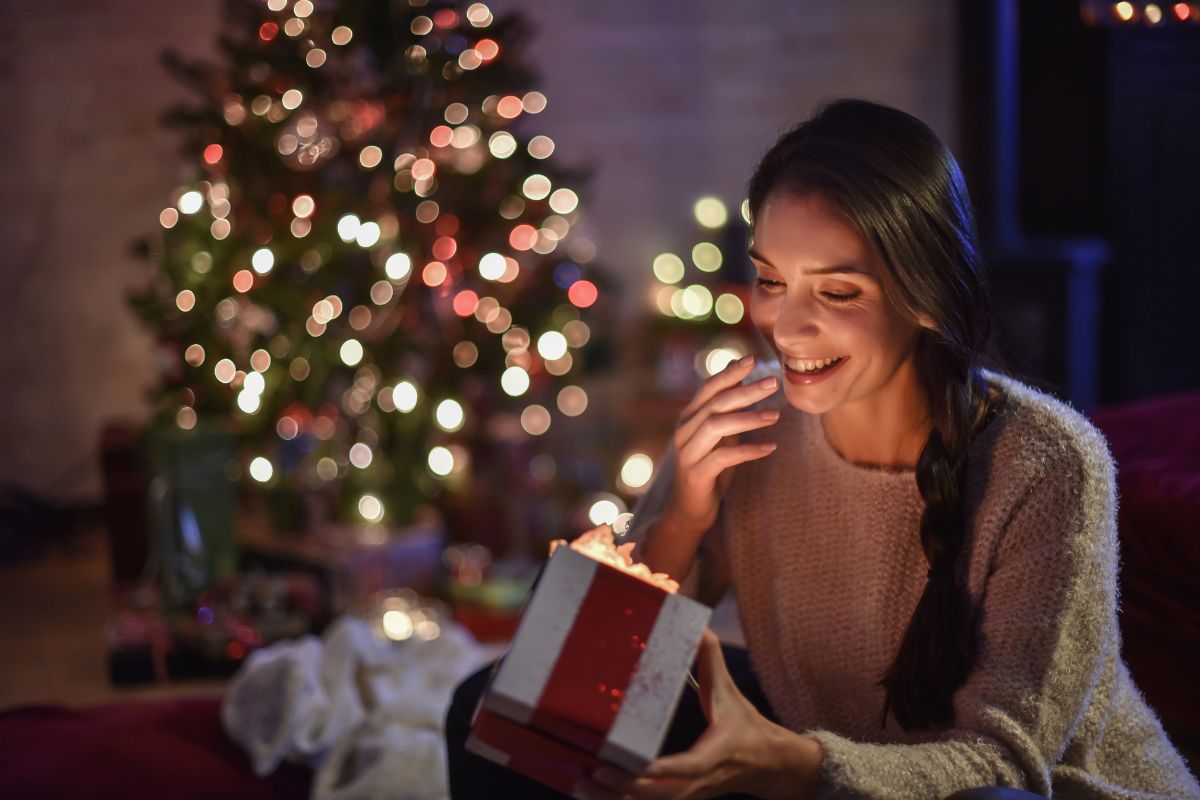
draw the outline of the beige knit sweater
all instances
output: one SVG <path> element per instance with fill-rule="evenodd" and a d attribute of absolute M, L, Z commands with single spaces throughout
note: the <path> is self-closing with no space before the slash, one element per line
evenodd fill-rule
<path fill-rule="evenodd" d="M 907 735 L 891 718 L 880 728 L 884 692 L 878 683 L 890 663 L 925 583 L 927 567 L 916 534 L 923 505 L 912 471 L 865 468 L 844 460 L 826 441 L 818 418 L 784 405 L 779 423 L 757 434 L 781 444 L 773 456 L 737 467 L 718 522 L 706 537 L 685 588 L 711 604 L 732 586 L 752 661 L 768 698 L 783 725 L 819 739 L 825 754 L 820 797 L 940 798 L 967 787 L 994 785 L 1021 787 L 1055 798 L 1200 797 L 1200 789 L 1133 683 L 1119 653 L 1114 467 L 1104 438 L 1075 410 L 1012 379 L 989 373 L 989 380 L 1006 394 L 1005 407 L 971 445 L 965 499 L 970 529 L 959 567 L 980 617 L 978 662 L 955 698 L 956 725 L 937 734 Z M 640 506 L 634 536 L 643 535 L 668 494 L 672 476 L 664 469 Z"/>

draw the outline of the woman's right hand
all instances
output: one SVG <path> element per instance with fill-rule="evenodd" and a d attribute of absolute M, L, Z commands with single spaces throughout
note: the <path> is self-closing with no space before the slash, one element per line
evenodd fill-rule
<path fill-rule="evenodd" d="M 682 412 L 674 436 L 676 459 L 672 494 L 660 519 L 675 531 L 686 531 L 699 536 L 715 523 L 721 500 L 732 479 L 732 466 L 766 457 L 776 448 L 776 443 L 762 442 L 739 444 L 739 434 L 772 425 L 779 420 L 779 410 L 743 410 L 768 397 L 778 389 L 778 378 L 770 377 L 745 385 L 741 384 L 754 368 L 754 356 L 745 356 L 706 381 Z"/>

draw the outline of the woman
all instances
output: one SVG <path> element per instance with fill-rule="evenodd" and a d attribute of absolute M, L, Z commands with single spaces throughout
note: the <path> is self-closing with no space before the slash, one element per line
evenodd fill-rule
<path fill-rule="evenodd" d="M 711 797 L 733 792 L 765 797 L 945 797 L 969 787 L 1003 785 L 1061 797 L 1195 797 L 1200 789 L 1131 681 L 1120 656 L 1116 611 L 1115 473 L 1104 439 L 1071 408 L 979 365 L 990 335 L 989 309 L 967 193 L 954 158 L 923 123 L 902 112 L 861 101 L 838 101 L 787 134 L 765 155 L 749 185 L 756 277 L 751 316 L 781 364 L 782 376 L 746 383 L 753 359 L 743 359 L 706 383 L 684 411 L 673 440 L 673 469 L 662 474 L 638 511 L 643 558 L 653 569 L 687 577 L 684 587 L 711 604 L 732 587 L 766 704 L 749 702 L 728 675 L 716 638 L 707 633 L 698 659 L 707 730 L 689 750 L 656 760 L 642 778 L 601 771 L 584 793 L 598 797 Z"/>

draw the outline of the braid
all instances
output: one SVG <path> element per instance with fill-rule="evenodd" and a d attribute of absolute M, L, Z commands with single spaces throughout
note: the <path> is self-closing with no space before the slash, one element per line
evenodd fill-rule
<path fill-rule="evenodd" d="M 954 570 L 964 543 L 966 528 L 961 494 L 967 469 L 967 449 L 973 435 L 986 424 L 995 410 L 988 396 L 986 382 L 974 371 L 958 380 L 946 380 L 941 397 L 929 393 L 937 420 L 919 457 L 916 469 L 918 487 L 926 505 L 920 524 L 920 539 L 929 567 L 925 591 L 918 602 L 893 662 L 880 684 L 887 690 L 881 723 L 885 723 L 889 710 L 905 730 L 948 727 L 954 720 L 952 696 L 965 681 L 976 659 L 975 616 L 963 582 Z M 930 383 L 937 383 L 937 375 L 925 374 Z"/>

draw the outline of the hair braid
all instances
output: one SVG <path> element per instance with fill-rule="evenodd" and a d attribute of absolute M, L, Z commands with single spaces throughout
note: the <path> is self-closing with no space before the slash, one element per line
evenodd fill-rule
<path fill-rule="evenodd" d="M 954 718 L 953 695 L 965 681 L 976 659 L 975 615 L 963 579 L 955 570 L 965 541 L 966 523 L 961 496 L 967 469 L 967 449 L 974 434 L 984 426 L 996 409 L 988 396 L 986 383 L 976 370 L 963 378 L 944 380 L 944 396 L 930 400 L 941 419 L 930 434 L 917 462 L 916 480 L 925 505 L 918 535 L 929 566 L 926 586 L 909 623 L 894 660 L 881 682 L 887 691 L 880 724 L 884 724 L 889 710 L 905 730 L 950 726 Z"/>

